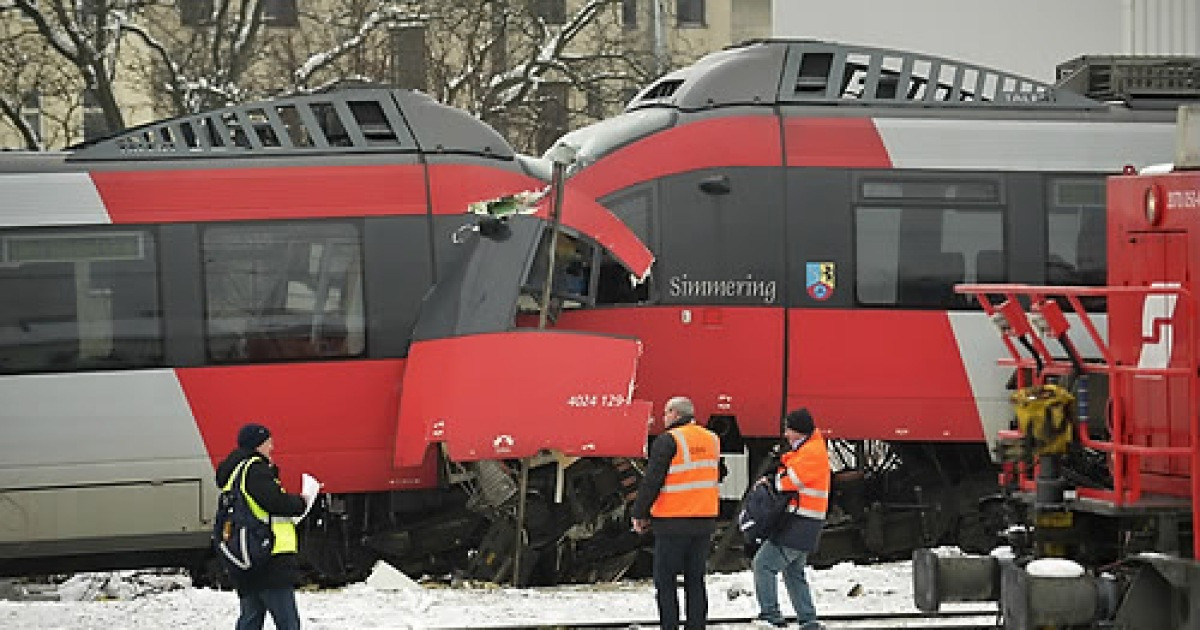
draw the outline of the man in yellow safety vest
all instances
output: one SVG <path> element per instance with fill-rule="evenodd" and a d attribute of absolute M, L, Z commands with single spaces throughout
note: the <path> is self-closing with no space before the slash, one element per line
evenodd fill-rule
<path fill-rule="evenodd" d="M 300 495 L 286 493 L 280 481 L 278 468 L 271 461 L 274 444 L 270 431 L 261 424 L 249 423 L 238 431 L 237 446 L 218 467 L 216 477 L 218 487 L 231 487 L 236 482 L 254 516 L 265 522 L 270 522 L 274 540 L 270 558 L 263 566 L 233 575 L 240 602 L 240 613 L 236 626 L 236 630 L 261 630 L 269 611 L 277 630 L 299 630 L 300 624 L 294 589 L 299 577 L 298 546 L 293 517 L 305 514 L 306 498 Z"/>

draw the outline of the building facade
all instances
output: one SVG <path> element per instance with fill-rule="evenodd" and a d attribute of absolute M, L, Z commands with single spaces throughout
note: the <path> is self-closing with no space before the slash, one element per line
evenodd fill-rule
<path fill-rule="evenodd" d="M 447 20 L 438 21 L 438 14 L 472 16 L 472 3 L 487 7 L 481 0 L 440 0 L 434 5 L 408 0 L 176 0 L 175 6 L 138 16 L 139 24 L 150 37 L 125 37 L 109 59 L 115 99 L 120 103 L 123 124 L 128 127 L 198 109 L 290 91 L 319 89 L 346 80 L 417 89 L 478 114 L 527 151 L 540 151 L 568 129 L 614 114 L 641 84 L 729 44 L 770 35 L 771 0 L 608 0 L 563 55 L 577 57 L 596 51 L 628 55 L 641 75 L 624 83 L 583 87 L 573 78 L 551 70 L 536 78 L 535 106 L 521 119 L 500 104 L 491 110 L 473 107 L 496 94 L 484 94 L 485 84 L 503 79 L 500 69 L 527 66 L 530 32 L 548 42 L 596 4 L 593 0 L 512 0 L 493 12 L 492 23 L 502 44 L 488 49 L 484 61 L 454 36 Z M 0 73 L 0 99 L 11 105 L 0 119 L 0 148 L 29 148 L 31 135 L 42 149 L 57 149 L 110 133 L 103 112 L 79 71 L 47 46 L 36 22 L 10 9 L 0 15 L 0 49 L 21 50 L 27 62 Z M 237 37 L 249 25 L 231 21 L 229 8 L 247 8 L 261 17 L 251 39 L 255 47 L 243 62 L 234 57 Z M 90 14 L 88 0 L 76 0 L 78 25 L 108 19 L 103 13 Z M 489 65 L 489 74 L 475 91 L 465 88 L 471 69 Z M 173 71 L 186 62 L 191 73 Z"/>

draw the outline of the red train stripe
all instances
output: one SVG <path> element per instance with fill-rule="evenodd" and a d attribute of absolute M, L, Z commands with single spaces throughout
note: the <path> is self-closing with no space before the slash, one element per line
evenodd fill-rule
<path fill-rule="evenodd" d="M 787 166 L 870 168 L 892 168 L 892 162 L 873 120 L 869 118 L 788 118 L 784 124 Z"/>
<path fill-rule="evenodd" d="M 466 212 L 468 204 L 479 201 L 488 200 L 524 191 L 540 191 L 546 187 L 547 183 L 515 171 L 508 171 L 490 167 L 442 164 L 430 164 L 429 173 L 433 214 L 461 214 Z"/>
<path fill-rule="evenodd" d="M 114 223 L 136 223 L 364 216 L 391 214 L 424 214 L 427 208 L 423 170 L 420 165 L 358 165 L 354 166 L 239 168 L 192 170 L 105 171 L 92 173 L 92 177 Z"/>
<path fill-rule="evenodd" d="M 758 115 L 704 119 L 658 133 L 609 154 L 571 178 L 571 185 L 576 189 L 598 198 L 636 183 L 648 181 L 669 175 L 707 168 L 725 168 L 745 166 L 778 166 L 782 157 L 778 118 L 772 115 Z"/>

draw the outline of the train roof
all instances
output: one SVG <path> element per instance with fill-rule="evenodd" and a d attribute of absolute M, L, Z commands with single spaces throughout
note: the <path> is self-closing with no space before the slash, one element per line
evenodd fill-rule
<path fill-rule="evenodd" d="M 499 133 L 467 112 L 445 105 L 422 93 L 400 89 L 353 88 L 239 105 L 147 124 L 83 145 L 68 156 L 67 161 L 178 159 L 195 158 L 389 153 L 464 154 L 511 160 L 516 152 Z"/>
<path fill-rule="evenodd" d="M 1080 57 L 1057 67 L 1059 83 L 1053 84 L 971 63 L 915 52 L 806 39 L 758 39 L 705 56 L 692 65 L 666 75 L 639 93 L 628 105 L 627 111 L 658 107 L 689 111 L 748 105 L 870 106 L 903 109 L 1045 111 L 1108 111 L 1118 99 L 1123 107 L 1168 108 L 1200 98 L 1200 60 L 1183 57 Z"/>

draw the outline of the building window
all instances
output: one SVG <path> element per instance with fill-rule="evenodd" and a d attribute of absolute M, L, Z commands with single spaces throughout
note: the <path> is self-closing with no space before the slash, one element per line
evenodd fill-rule
<path fill-rule="evenodd" d="M 676 8 L 677 22 L 678 26 L 705 26 L 705 0 L 677 0 Z"/>
<path fill-rule="evenodd" d="M 105 137 L 109 134 L 107 120 L 94 91 L 86 88 L 83 93 L 83 120 L 82 131 L 85 142 Z"/>
<path fill-rule="evenodd" d="M 538 151 L 544 151 L 550 148 L 556 140 L 568 131 L 568 99 L 569 85 L 565 83 L 543 83 L 539 89 L 542 93 L 540 124 L 538 128 Z"/>
<path fill-rule="evenodd" d="M 427 91 L 427 73 L 426 56 L 427 52 L 426 27 L 421 24 L 404 24 L 391 29 L 389 35 L 391 39 L 390 80 L 394 87 L 413 89 Z"/>
<path fill-rule="evenodd" d="M 298 7 L 297 0 L 259 0 L 262 4 L 262 15 L 263 23 L 270 26 L 281 27 L 294 27 L 298 26 Z"/>
<path fill-rule="evenodd" d="M 633 29 L 637 27 L 638 23 L 638 0 L 622 0 L 621 14 L 622 16 L 622 25 L 627 29 Z"/>
<path fill-rule="evenodd" d="M 566 4 L 565 0 L 533 0 L 533 4 L 534 14 L 543 21 L 548 24 L 564 24 L 566 21 Z"/>
<path fill-rule="evenodd" d="M 123 227 L 119 228 L 59 228 L 0 232 L 0 294 L 21 298 L 0 300 L 0 373 L 57 372 L 162 366 L 163 350 L 154 234 L 144 229 Z"/>
<path fill-rule="evenodd" d="M 607 103 L 603 93 L 600 89 L 592 89 L 587 91 L 586 96 L 586 113 L 588 117 L 598 120 L 605 119 L 607 112 Z"/>
<path fill-rule="evenodd" d="M 213 18 L 214 0 L 177 0 L 182 25 L 192 27 L 207 26 L 213 24 Z"/>
<path fill-rule="evenodd" d="M 37 141 L 41 144 L 43 137 L 42 122 L 41 99 L 39 91 L 32 90 L 23 96 L 21 110 L 20 114 L 23 121 L 30 130 Z"/>
<path fill-rule="evenodd" d="M 77 0 L 76 5 L 77 18 L 81 24 L 93 26 L 100 24 L 102 15 L 107 9 L 101 0 Z"/>
<path fill-rule="evenodd" d="M 206 344 L 209 357 L 216 362 L 239 362 L 362 356 L 365 346 L 360 231 L 354 224 L 343 222 L 285 222 L 270 224 L 212 226 L 203 231 L 202 246 L 207 335 Z"/>

